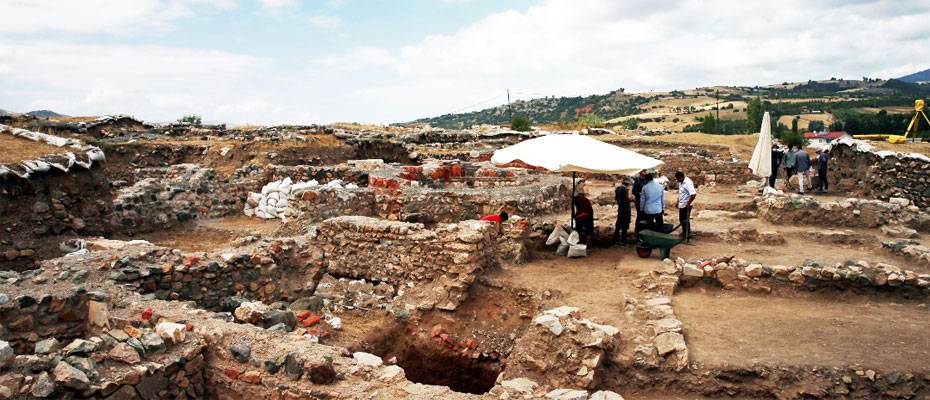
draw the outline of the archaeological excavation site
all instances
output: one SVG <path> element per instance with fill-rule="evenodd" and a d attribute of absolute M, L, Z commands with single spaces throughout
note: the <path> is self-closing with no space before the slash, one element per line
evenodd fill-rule
<path fill-rule="evenodd" d="M 495 151 L 546 135 L 488 126 L 451 130 L 419 126 L 320 125 L 228 128 L 222 125 L 152 124 L 123 115 L 68 122 L 16 114 L 0 121 L 0 398 L 31 399 L 629 399 L 930 399 L 930 248 L 923 243 L 930 232 L 930 159 L 922 155 L 875 150 L 867 143 L 844 138 L 831 144 L 831 191 L 820 195 L 765 189 L 747 167 L 748 157 L 730 145 L 666 141 L 661 137 L 606 135 L 597 139 L 661 161 L 656 174 L 668 178 L 666 223 L 677 223 L 678 170 L 698 186 L 691 225 L 695 238 L 666 251 L 637 252 L 642 245 L 617 245 L 613 238 L 617 207 L 614 190 L 626 176 L 597 173 L 554 172 L 526 162 L 494 163 Z M 552 233 L 571 230 L 573 194 L 582 188 L 593 205 L 595 230 L 587 247 Z M 503 211 L 510 216 L 500 223 L 481 219 Z"/>

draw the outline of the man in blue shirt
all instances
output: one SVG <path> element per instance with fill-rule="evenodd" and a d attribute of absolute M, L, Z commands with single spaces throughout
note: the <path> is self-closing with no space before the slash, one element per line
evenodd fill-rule
<path fill-rule="evenodd" d="M 650 173 L 645 176 L 646 185 L 644 185 L 641 196 L 641 210 L 644 215 L 644 220 L 650 230 L 658 232 L 662 232 L 662 228 L 664 224 L 663 218 L 664 208 L 664 187 L 654 180 L 654 174 Z"/>

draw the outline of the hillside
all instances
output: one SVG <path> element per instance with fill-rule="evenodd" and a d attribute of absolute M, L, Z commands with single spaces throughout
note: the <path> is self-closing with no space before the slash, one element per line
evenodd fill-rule
<path fill-rule="evenodd" d="M 865 113 L 876 113 L 883 110 L 889 113 L 904 113 L 913 106 L 914 99 L 930 97 L 930 86 L 895 80 L 868 79 L 862 80 L 848 80 L 832 78 L 828 80 L 788 83 L 752 87 L 734 86 L 719 86 L 667 92 L 627 93 L 622 89 L 605 94 L 580 97 L 549 97 L 511 103 L 513 115 L 527 117 L 532 125 L 545 126 L 549 129 L 569 129 L 581 126 L 605 126 L 609 128 L 674 132 L 695 132 L 701 130 L 702 121 L 711 111 L 721 119 L 717 133 L 748 133 L 746 106 L 750 98 L 761 97 L 765 102 L 765 110 L 770 111 L 774 120 L 789 128 L 796 118 L 800 129 L 808 129 L 811 123 L 830 125 L 836 122 L 833 113 L 847 110 Z M 507 104 L 478 111 L 419 119 L 411 123 L 427 123 L 433 126 L 456 129 L 482 124 L 504 125 L 510 122 Z"/>
<path fill-rule="evenodd" d="M 592 95 L 584 97 L 549 97 L 511 103 L 513 116 L 526 116 L 534 123 L 557 123 L 561 121 L 575 121 L 579 116 L 589 113 L 595 113 L 602 118 L 614 118 L 619 117 L 637 112 L 638 106 L 648 101 L 646 95 L 626 94 L 622 88 L 603 95 Z M 480 124 L 506 124 L 510 121 L 508 107 L 505 103 L 499 106 L 473 112 L 457 114 L 447 114 L 436 117 L 418 119 L 412 123 L 428 123 L 434 126 L 449 128 L 462 128 Z"/>
<path fill-rule="evenodd" d="M 66 117 L 66 115 L 60 114 L 50 110 L 34 110 L 36 111 L 31 111 L 24 114 L 30 116 L 43 117 Z"/>
<path fill-rule="evenodd" d="M 930 68 L 925 70 L 908 75 L 898 78 L 898 80 L 914 83 L 919 82 L 930 82 Z"/>

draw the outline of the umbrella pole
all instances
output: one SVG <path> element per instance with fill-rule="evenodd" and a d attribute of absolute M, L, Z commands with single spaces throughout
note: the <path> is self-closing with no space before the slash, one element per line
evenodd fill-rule
<path fill-rule="evenodd" d="M 571 209 L 572 215 L 572 230 L 575 230 L 575 172 L 572 172 L 572 211 Z"/>

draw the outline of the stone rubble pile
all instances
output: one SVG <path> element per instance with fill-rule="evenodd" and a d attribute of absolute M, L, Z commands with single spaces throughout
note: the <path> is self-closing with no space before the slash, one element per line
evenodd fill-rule
<path fill-rule="evenodd" d="M 25 340 L 17 340 L 10 334 L 4 338 L 16 340 L 12 343 L 5 340 L 0 341 L 0 393 L 5 398 L 71 398 L 75 397 L 164 399 L 169 398 L 200 398 L 206 393 L 202 365 L 204 344 L 197 339 L 188 336 L 191 326 L 158 319 L 152 312 L 144 313 L 132 321 L 108 318 L 107 299 L 104 295 L 75 290 L 71 295 L 63 297 L 47 295 L 40 299 L 32 300 L 27 296 L 20 296 L 15 303 L 18 309 L 5 306 L 0 310 L 0 318 L 5 320 L 13 316 L 20 319 L 34 316 L 44 324 L 57 319 L 68 320 L 72 325 L 68 330 L 57 324 L 35 329 Z M 88 326 L 102 328 L 101 333 L 84 338 Z"/>
<path fill-rule="evenodd" d="M 522 378 L 530 379 L 550 388 L 592 389 L 599 383 L 606 354 L 614 349 L 619 341 L 619 330 L 613 326 L 599 324 L 581 316 L 578 309 L 574 307 L 563 306 L 542 312 L 532 319 L 532 324 L 524 334 L 518 338 L 508 359 L 508 365 L 501 377 L 504 381 Z"/>
<path fill-rule="evenodd" d="M 930 293 L 930 275 L 902 269 L 896 266 L 883 263 L 871 264 L 865 261 L 850 261 L 828 265 L 821 265 L 813 261 L 807 261 L 801 265 L 794 266 L 776 265 L 766 265 L 728 256 L 695 262 L 687 262 L 680 258 L 676 260 L 675 266 L 680 272 L 682 281 L 690 282 L 708 279 L 715 281 L 727 289 L 740 288 L 744 290 L 770 292 L 775 284 L 803 287 L 866 288 L 887 291 L 895 291 L 907 295 L 925 296 Z"/>
<path fill-rule="evenodd" d="M 930 249 L 929 247 L 903 240 L 882 241 L 882 247 L 887 249 L 893 253 L 901 255 L 914 260 L 924 265 L 930 265 Z"/>

